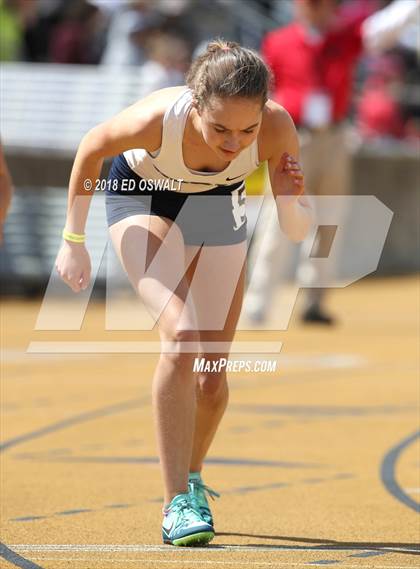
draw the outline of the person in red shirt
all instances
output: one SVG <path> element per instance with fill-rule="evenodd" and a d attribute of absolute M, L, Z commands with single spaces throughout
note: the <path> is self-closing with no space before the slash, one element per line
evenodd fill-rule
<path fill-rule="evenodd" d="M 346 118 L 350 100 L 354 68 L 363 48 L 361 24 L 368 14 L 365 10 L 361 10 L 351 18 L 340 17 L 335 0 L 300 0 L 295 2 L 296 14 L 296 21 L 288 26 L 269 33 L 262 44 L 262 53 L 272 70 L 274 78 L 274 98 L 288 110 L 297 125 L 317 128 L 339 122 Z M 315 94 L 325 97 L 323 112 L 311 113 L 312 100 Z"/>
<path fill-rule="evenodd" d="M 360 95 L 356 110 L 355 120 L 360 134 L 364 140 L 385 141 L 401 139 L 405 136 L 405 128 L 403 116 L 399 102 L 395 93 L 402 88 L 403 82 L 403 68 L 400 60 L 394 56 L 386 55 L 375 59 L 370 63 L 369 76 Z"/>
<path fill-rule="evenodd" d="M 344 195 L 349 193 L 350 161 L 345 126 L 352 94 L 353 74 L 359 57 L 364 49 L 376 54 L 394 45 L 403 30 L 415 18 L 419 3 L 396 0 L 385 8 L 372 14 L 378 3 L 373 1 L 367 3 L 354 0 L 348 5 L 334 0 L 294 0 L 295 19 L 291 24 L 271 32 L 264 38 L 261 51 L 273 73 L 274 81 L 272 97 L 288 111 L 299 129 L 301 141 L 301 156 L 309 195 Z M 280 242 L 278 231 L 270 221 L 258 224 L 263 233 L 269 232 L 270 236 L 262 238 L 258 230 L 254 249 L 255 267 L 248 291 L 245 309 L 250 320 L 261 323 L 265 320 L 276 279 L 278 261 L 284 258 L 279 250 Z M 303 316 L 305 322 L 332 324 L 334 319 L 324 310 L 325 289 L 320 283 L 333 282 L 335 272 L 330 262 L 324 264 L 323 275 L 311 262 L 310 256 L 314 238 L 313 234 L 303 245 L 298 271 L 299 282 L 306 288 L 305 305 Z M 313 257 L 327 257 L 331 244 L 331 232 L 318 231 Z M 345 208 L 338 204 L 334 215 L 338 226 L 344 222 Z"/>

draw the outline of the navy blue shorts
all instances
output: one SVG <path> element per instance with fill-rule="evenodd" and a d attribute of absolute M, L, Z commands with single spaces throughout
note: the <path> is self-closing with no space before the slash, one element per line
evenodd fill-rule
<path fill-rule="evenodd" d="M 183 235 L 185 245 L 227 245 L 243 242 L 246 238 L 245 187 L 243 181 L 229 186 L 220 186 L 208 191 L 191 194 L 178 192 L 172 189 L 157 189 L 151 180 L 144 180 L 131 169 L 122 154 L 114 158 L 108 177 L 106 188 L 106 213 L 109 226 L 129 216 L 143 214 L 168 218 L 178 225 Z"/>

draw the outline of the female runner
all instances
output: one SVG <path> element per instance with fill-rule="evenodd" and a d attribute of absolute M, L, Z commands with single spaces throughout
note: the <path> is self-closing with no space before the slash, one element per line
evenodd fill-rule
<path fill-rule="evenodd" d="M 164 542 L 175 545 L 207 544 L 214 536 L 214 525 L 207 497 L 218 495 L 204 484 L 201 475 L 203 463 L 227 405 L 228 389 L 225 370 L 195 372 L 193 364 L 197 355 L 212 363 L 227 358 L 240 313 L 244 289 L 246 246 L 246 222 L 244 199 L 244 181 L 262 162 L 267 161 L 273 194 L 276 198 L 280 225 L 290 239 L 297 242 L 305 239 L 311 224 L 310 206 L 304 194 L 303 176 L 298 163 L 299 148 L 294 124 L 285 109 L 268 99 L 270 73 L 258 54 L 235 43 L 216 40 L 209 44 L 205 53 L 194 61 L 188 73 L 186 86 L 163 89 L 153 93 L 87 133 L 80 143 L 71 174 L 66 224 L 63 233 L 64 242 L 56 260 L 57 272 L 74 292 L 85 290 L 90 280 L 90 259 L 84 243 L 84 232 L 91 196 L 84 188 L 99 179 L 104 157 L 114 157 L 106 189 L 106 209 L 111 240 L 132 285 L 149 310 L 158 320 L 162 351 L 154 376 L 152 390 L 155 427 L 164 487 L 164 500 L 162 532 Z"/>

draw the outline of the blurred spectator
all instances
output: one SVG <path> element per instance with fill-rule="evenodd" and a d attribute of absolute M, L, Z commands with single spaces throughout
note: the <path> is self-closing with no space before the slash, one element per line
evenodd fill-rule
<path fill-rule="evenodd" d="M 263 42 L 262 51 L 274 74 L 274 87 L 273 98 L 288 110 L 300 132 L 302 160 L 305 174 L 307 193 L 319 196 L 330 195 L 344 195 L 349 192 L 350 158 L 345 127 L 351 101 L 354 69 L 363 49 L 376 53 L 383 52 L 396 44 L 402 32 L 416 17 L 419 1 L 394 0 L 390 5 L 370 16 L 369 11 L 378 3 L 354 1 L 340 5 L 336 0 L 295 0 L 296 20 L 289 25 L 269 33 Z M 334 318 L 325 311 L 324 303 L 327 283 L 332 286 L 336 273 L 330 262 L 316 265 L 311 261 L 313 257 L 328 257 L 331 244 L 330 231 L 317 231 L 315 244 L 313 234 L 303 243 L 298 271 L 299 282 L 306 288 L 303 321 L 332 325 Z M 261 235 L 257 234 L 256 263 L 246 300 L 246 313 L 253 322 L 263 322 L 268 312 L 279 263 L 284 261 L 285 253 L 280 251 L 277 219 L 272 216 L 260 224 Z M 336 200 L 334 215 L 337 225 L 343 225 L 346 212 L 343 206 L 344 200 Z M 337 238 L 344 232 L 338 232 L 333 244 L 339 248 Z M 315 217 L 320 203 L 315 201 Z"/>
<path fill-rule="evenodd" d="M 26 61 L 39 62 L 45 62 L 49 60 L 49 48 L 51 35 L 54 30 L 56 25 L 61 21 L 63 12 L 69 4 L 64 0 L 38 0 L 35 2 L 29 2 L 22 0 L 26 6 L 30 6 L 31 10 L 30 14 L 26 13 L 24 29 L 24 52 L 23 57 Z"/>
<path fill-rule="evenodd" d="M 403 72 L 401 61 L 395 56 L 385 55 L 371 59 L 368 69 L 368 77 L 363 87 L 357 107 L 356 122 L 362 138 L 368 140 L 374 140 L 401 139 L 404 135 L 404 121 L 400 107 L 398 94 L 400 94 L 403 80 Z"/>
<path fill-rule="evenodd" d="M 110 15 L 130 5 L 132 0 L 88 0 L 89 3 L 103 11 L 104 14 Z"/>
<path fill-rule="evenodd" d="M 66 0 L 39 0 L 35 1 L 21 0 L 0 0 L 0 24 L 1 28 L 0 39 L 0 59 L 10 61 L 22 60 L 31 61 L 47 61 L 49 40 L 51 31 L 59 19 L 60 12 Z"/>
<path fill-rule="evenodd" d="M 13 61 L 21 59 L 23 46 L 23 28 L 20 16 L 16 2 L 9 0 L 0 0 L 0 61 Z"/>
<path fill-rule="evenodd" d="M 162 16 L 152 6 L 149 0 L 133 0 L 124 4 L 125 7 L 120 10 L 116 10 L 112 15 L 107 37 L 105 50 L 101 59 L 101 64 L 117 66 L 136 65 L 146 63 L 145 45 L 152 35 L 160 30 L 163 20 Z"/>
<path fill-rule="evenodd" d="M 185 74 L 188 69 L 190 62 L 190 52 L 188 44 L 181 38 L 176 36 L 164 33 L 158 33 L 150 38 L 145 46 L 145 50 L 148 60 L 140 67 L 139 72 L 151 86 L 151 91 L 172 86 L 183 85 L 185 81 Z"/>
<path fill-rule="evenodd" d="M 103 47 L 101 35 L 104 19 L 99 9 L 83 0 L 74 0 L 66 5 L 66 9 L 62 15 L 62 21 L 56 25 L 51 35 L 51 39 L 49 49 L 49 61 L 56 63 L 64 63 L 79 64 L 86 63 L 91 64 L 99 62 L 101 52 Z"/>
<path fill-rule="evenodd" d="M 185 38 L 192 47 L 201 41 L 219 35 L 227 38 L 238 39 L 238 22 L 235 16 L 243 0 L 227 0 L 223 3 L 212 3 L 208 0 L 0 0 L 0 58 L 7 61 L 19 61 L 69 63 L 98 63 L 117 66 L 140 65 L 146 62 L 145 47 L 151 36 L 158 32 Z M 265 0 L 267 10 L 271 3 L 278 0 Z"/>
<path fill-rule="evenodd" d="M 189 7 L 193 0 L 155 0 L 154 4 L 159 11 L 166 16 L 171 17 L 177 17 L 182 16 Z"/>

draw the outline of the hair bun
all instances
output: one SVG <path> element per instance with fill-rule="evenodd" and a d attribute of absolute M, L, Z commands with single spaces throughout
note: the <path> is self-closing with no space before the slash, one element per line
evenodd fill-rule
<path fill-rule="evenodd" d="M 236 97 L 242 97 L 260 100 L 262 107 L 267 100 L 270 77 L 270 71 L 258 53 L 235 42 L 218 38 L 208 43 L 205 51 L 198 55 L 191 65 L 186 77 L 187 86 L 191 89 L 195 106 L 200 110 L 210 103 L 213 96 L 221 98 Z"/>
<path fill-rule="evenodd" d="M 229 51 L 235 48 L 240 47 L 238 43 L 231 41 L 227 41 L 218 38 L 207 45 L 207 53 L 211 53 L 212 54 L 217 53 L 221 51 Z"/>

